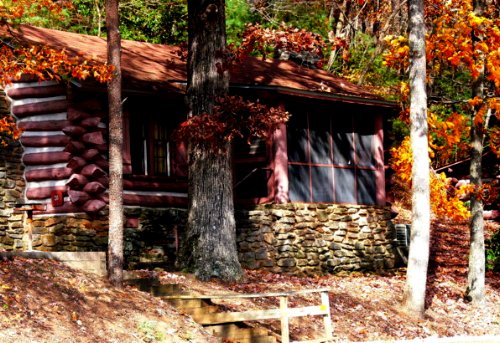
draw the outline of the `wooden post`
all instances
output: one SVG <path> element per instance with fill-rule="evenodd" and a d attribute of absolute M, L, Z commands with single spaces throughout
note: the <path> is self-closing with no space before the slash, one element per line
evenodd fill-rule
<path fill-rule="evenodd" d="M 281 329 L 282 343 L 289 343 L 289 331 L 288 310 L 288 297 L 286 296 L 281 296 L 280 299 L 280 310 L 281 314 L 280 318 L 281 322 Z"/>
<path fill-rule="evenodd" d="M 25 221 L 24 226 L 27 232 L 27 251 L 32 251 L 33 249 L 33 245 L 32 241 L 33 241 L 32 233 L 33 229 L 32 230 L 33 215 L 33 211 L 31 210 L 28 210 L 24 211 L 24 217 Z"/>
<path fill-rule="evenodd" d="M 325 340 L 330 342 L 333 338 L 333 328 L 331 318 L 330 308 L 329 301 L 329 295 L 328 291 L 324 291 L 322 292 L 321 293 L 321 306 L 322 310 L 323 308 L 328 312 L 323 317 L 325 329 Z"/>
<path fill-rule="evenodd" d="M 33 251 L 33 242 L 32 244 L 33 236 L 33 211 L 46 211 L 46 204 L 32 203 L 27 204 L 17 203 L 14 209 L 14 212 L 23 212 L 23 228 L 24 226 L 23 242 L 25 239 L 24 233 L 26 235 L 27 245 L 27 251 Z"/>

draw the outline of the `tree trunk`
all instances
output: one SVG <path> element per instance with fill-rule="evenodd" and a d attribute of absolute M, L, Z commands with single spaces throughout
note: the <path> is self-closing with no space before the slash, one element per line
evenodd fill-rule
<path fill-rule="evenodd" d="M 426 284 L 429 254 L 430 222 L 429 158 L 428 153 L 427 122 L 427 105 L 425 81 L 426 75 L 425 33 L 424 18 L 424 0 L 410 0 L 410 33 L 409 37 L 410 53 L 410 96 L 411 142 L 413 158 L 412 177 L 412 223 L 406 282 L 404 294 L 404 306 L 411 315 L 422 318 L 425 310 L 425 302 Z"/>
<path fill-rule="evenodd" d="M 483 202 L 479 194 L 475 194 L 471 198 L 470 242 L 470 246 L 468 270 L 468 277 L 465 298 L 476 303 L 482 303 L 485 299 L 485 254 L 484 231 Z M 482 173 L 483 131 L 482 122 L 477 122 L 474 118 L 480 107 L 479 105 L 473 112 L 471 123 L 471 150 L 470 173 L 471 183 L 478 191 L 482 185 Z M 484 63 L 481 71 L 477 77 L 473 80 L 472 89 L 472 97 L 477 97 L 484 98 Z M 485 3 L 481 0 L 473 0 L 474 8 L 474 13 L 479 16 L 483 15 Z M 474 46 L 481 41 L 481 38 L 473 34 L 472 40 Z M 483 55 L 477 58 L 482 59 Z"/>
<path fill-rule="evenodd" d="M 119 287 L 122 285 L 123 275 L 123 187 L 122 183 L 123 165 L 122 157 L 123 145 L 123 126 L 121 100 L 121 71 L 120 54 L 121 46 L 119 29 L 118 0 L 106 0 L 106 7 L 107 39 L 108 53 L 108 63 L 115 67 L 113 78 L 108 84 L 109 120 L 109 179 L 110 183 L 109 188 L 109 230 L 108 253 L 108 277 L 112 284 Z"/>
<path fill-rule="evenodd" d="M 190 142 L 188 149 L 189 163 L 189 192 L 188 221 L 179 264 L 194 271 L 196 277 L 202 280 L 216 278 L 227 281 L 236 281 L 242 278 L 243 273 L 238 260 L 234 214 L 232 174 L 230 157 L 231 151 L 229 143 L 215 152 L 203 143 Z M 226 46 L 225 19 L 225 2 L 221 0 L 188 0 L 188 30 L 189 34 L 188 71 L 188 84 L 187 95 L 191 116 L 207 113 L 211 115 L 216 97 L 226 96 L 228 89 L 228 72 L 224 68 L 224 53 Z"/>

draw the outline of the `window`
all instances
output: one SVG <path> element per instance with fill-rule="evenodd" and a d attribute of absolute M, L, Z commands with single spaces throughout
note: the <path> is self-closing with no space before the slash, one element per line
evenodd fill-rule
<path fill-rule="evenodd" d="M 240 199 L 263 198 L 268 197 L 268 182 L 272 172 L 268 166 L 268 147 L 265 140 L 259 139 L 254 139 L 249 143 L 241 138 L 237 138 L 233 142 L 234 190 L 236 197 Z"/>
<path fill-rule="evenodd" d="M 320 110 L 316 113 L 298 113 L 291 116 L 287 129 L 288 143 L 289 196 L 291 201 L 337 203 L 376 204 L 376 183 L 375 132 L 375 115 L 359 113 L 348 113 L 344 108 L 343 113 L 330 113 Z"/>
<path fill-rule="evenodd" d="M 187 173 L 186 153 L 184 145 L 172 140 L 172 134 L 174 130 L 180 123 L 182 115 L 175 115 L 175 112 L 170 113 L 157 109 L 165 109 L 164 105 L 152 106 L 140 108 L 138 104 L 131 104 L 128 108 L 129 112 L 130 140 L 130 150 L 132 170 L 132 174 L 137 175 L 157 176 L 166 177 L 185 177 Z M 148 102 L 142 101 L 143 104 Z"/>

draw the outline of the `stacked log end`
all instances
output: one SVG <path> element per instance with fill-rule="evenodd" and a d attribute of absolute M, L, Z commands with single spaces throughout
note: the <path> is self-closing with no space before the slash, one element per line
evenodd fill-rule
<path fill-rule="evenodd" d="M 72 169 L 73 174 L 67 184 L 70 201 L 87 213 L 95 213 L 101 211 L 107 204 L 105 194 L 107 190 L 108 180 L 108 170 L 101 162 L 100 166 L 97 161 L 107 160 L 100 150 L 103 145 L 108 145 L 101 128 L 105 125 L 102 116 L 97 115 L 103 112 L 96 108 L 91 108 L 84 103 L 79 105 L 73 104 L 68 107 L 68 117 L 70 124 L 67 134 L 70 134 L 72 138 L 64 150 L 72 152 L 72 158 L 68 163 L 67 167 Z"/>
<path fill-rule="evenodd" d="M 11 113 L 16 117 L 18 127 L 23 130 L 20 141 L 24 148 L 23 162 L 25 166 L 26 188 L 26 200 L 33 202 L 41 202 L 47 204 L 47 213 L 63 213 L 84 211 L 91 214 L 101 211 L 107 205 L 108 168 L 107 159 L 103 155 L 107 150 L 107 141 L 102 129 L 106 127 L 104 113 L 99 102 L 94 99 L 76 104 L 68 101 L 65 87 L 55 82 L 16 82 L 5 90 L 12 103 Z M 51 197 L 56 192 L 61 192 L 65 201 L 59 206 L 52 206 Z"/>

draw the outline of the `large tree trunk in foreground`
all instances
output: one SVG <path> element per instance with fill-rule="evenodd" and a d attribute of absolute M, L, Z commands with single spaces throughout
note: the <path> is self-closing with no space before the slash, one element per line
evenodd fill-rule
<path fill-rule="evenodd" d="M 188 150 L 189 160 L 189 198 L 187 232 L 183 244 L 180 265 L 192 270 L 199 279 L 206 280 L 212 278 L 233 281 L 241 279 L 243 273 L 238 259 L 235 228 L 230 147 L 229 142 L 217 152 L 202 143 L 190 142 Z M 188 88 L 187 93 L 191 116 L 212 112 L 216 97 L 225 96 L 228 90 L 228 72 L 222 68 L 224 64 L 224 53 L 226 46 L 225 21 L 225 4 L 223 0 L 188 0 L 188 30 L 189 34 L 188 71 Z"/>
<path fill-rule="evenodd" d="M 425 300 L 427 273 L 429 256 L 430 224 L 430 206 L 429 165 L 427 129 L 427 116 L 426 75 L 425 33 L 424 18 L 424 0 L 410 0 L 410 33 L 409 37 L 410 51 L 410 92 L 411 99 L 410 108 L 411 130 L 411 142 L 413 158 L 412 177 L 412 222 L 406 284 L 404 294 L 404 306 L 411 315 L 422 318 L 425 310 Z"/>
<path fill-rule="evenodd" d="M 471 200 L 470 241 L 467 288 L 465 298 L 476 303 L 482 303 L 485 299 L 485 256 L 483 204 L 481 197 L 472 195 Z M 471 183 L 478 191 L 482 185 L 482 164 L 483 142 L 483 128 L 482 123 L 487 121 L 479 122 L 474 120 L 478 107 L 473 113 L 471 124 L 471 148 L 470 177 Z M 478 76 L 473 80 L 472 91 L 472 97 L 484 98 L 484 65 Z M 485 4 L 483 0 L 474 0 L 474 13 L 479 16 L 483 15 Z M 473 46 L 481 41 L 481 37 L 472 35 Z M 482 59 L 482 55 L 477 59 Z"/>
<path fill-rule="evenodd" d="M 120 34 L 118 28 L 119 19 L 118 12 L 118 0 L 106 0 L 106 18 L 108 38 L 107 37 L 108 51 L 108 63 L 115 67 L 114 75 L 112 79 L 108 84 L 109 120 L 109 230 L 108 253 L 108 272 L 109 280 L 116 286 L 121 286 L 123 278 L 123 190 L 122 182 L 123 166 L 122 158 L 123 138 L 123 128 L 121 98 L 121 72 L 120 53 L 121 47 Z"/>

